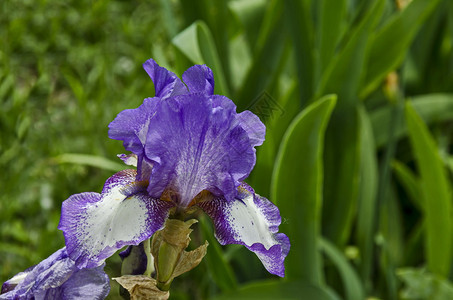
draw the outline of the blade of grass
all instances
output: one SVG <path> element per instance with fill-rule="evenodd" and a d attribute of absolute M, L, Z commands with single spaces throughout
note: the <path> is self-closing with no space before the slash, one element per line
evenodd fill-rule
<path fill-rule="evenodd" d="M 83 154 L 70 153 L 66 153 L 58 156 L 54 158 L 57 163 L 69 163 L 82 165 L 86 165 L 116 172 L 123 170 L 128 168 L 128 166 L 110 160 L 103 157 L 93 155 Z"/>

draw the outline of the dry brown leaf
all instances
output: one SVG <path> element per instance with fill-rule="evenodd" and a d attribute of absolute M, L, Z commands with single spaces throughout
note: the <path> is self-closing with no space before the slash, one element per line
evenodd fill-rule
<path fill-rule="evenodd" d="M 206 240 L 204 245 L 200 246 L 196 249 L 189 252 L 185 251 L 183 251 L 174 271 L 172 277 L 174 278 L 182 274 L 191 270 L 197 266 L 201 261 L 206 254 L 207 252 L 207 248 L 209 244 Z"/>
<path fill-rule="evenodd" d="M 126 275 L 112 279 L 115 280 L 128 291 L 131 297 L 131 300 L 146 300 L 144 299 L 167 300 L 169 297 L 169 292 L 158 289 L 156 285 L 156 280 L 150 277 L 142 275 Z"/>

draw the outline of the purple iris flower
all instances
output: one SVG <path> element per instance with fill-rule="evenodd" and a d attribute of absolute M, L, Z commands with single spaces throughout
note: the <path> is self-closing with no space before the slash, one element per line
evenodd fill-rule
<path fill-rule="evenodd" d="M 104 299 L 108 294 L 110 290 L 109 279 L 103 270 L 104 266 L 87 269 L 80 269 L 76 267 L 74 261 L 69 258 L 65 248 L 62 248 L 37 265 L 19 273 L 3 284 L 0 300 L 25 299 Z"/>
<path fill-rule="evenodd" d="M 150 59 L 143 66 L 155 85 L 155 97 L 146 99 L 139 108 L 122 111 L 109 126 L 109 138 L 123 141 L 124 148 L 134 154 L 120 156 L 126 164 L 137 166 L 137 170 L 125 170 L 114 175 L 107 180 L 101 193 L 84 193 L 73 195 L 63 203 L 59 227 L 64 233 L 69 256 L 81 267 L 97 267 L 124 245 L 136 245 L 152 236 L 154 232 L 163 228 L 166 218 L 199 208 L 209 215 L 214 222 L 217 240 L 222 244 L 242 244 L 255 253 L 269 272 L 284 277 L 284 260 L 289 251 L 290 245 L 288 237 L 278 231 L 281 220 L 278 208 L 265 198 L 258 195 L 243 180 L 248 177 L 256 161 L 256 152 L 254 147 L 262 144 L 265 136 L 265 127 L 258 117 L 249 111 L 237 113 L 235 104 L 226 97 L 214 94 L 213 72 L 206 65 L 196 65 L 188 69 L 182 76 L 184 83 L 174 74 Z"/>

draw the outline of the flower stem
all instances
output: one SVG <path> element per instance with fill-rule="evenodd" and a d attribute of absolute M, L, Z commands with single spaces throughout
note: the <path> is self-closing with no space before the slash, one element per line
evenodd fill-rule
<path fill-rule="evenodd" d="M 186 252 L 185 250 L 189 244 L 190 240 L 189 234 L 192 232 L 191 225 L 197 222 L 196 220 L 190 220 L 185 222 L 177 219 L 168 219 L 165 224 L 164 228 L 154 234 L 151 245 L 151 252 L 154 257 L 154 263 L 156 271 L 156 286 L 163 291 L 168 291 L 174 278 L 198 265 L 202 258 L 206 253 L 206 249 L 207 245 L 203 246 L 197 251 Z"/>

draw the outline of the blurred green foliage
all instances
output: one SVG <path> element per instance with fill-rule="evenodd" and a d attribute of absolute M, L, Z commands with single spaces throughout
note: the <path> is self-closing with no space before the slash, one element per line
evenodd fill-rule
<path fill-rule="evenodd" d="M 383 299 L 453 299 L 453 224 L 452 220 L 453 124 L 453 2 L 449 0 L 298 0 L 139 1 L 5 0 L 0 3 L 0 188 L 0 281 L 4 280 L 41 260 L 64 245 L 63 235 L 57 229 L 61 204 L 71 194 L 87 191 L 100 191 L 106 178 L 123 167 L 114 156 L 123 151 L 121 143 L 107 138 L 107 125 L 122 110 L 135 107 L 154 93 L 152 83 L 140 66 L 149 57 L 180 75 L 191 64 L 205 63 L 214 71 L 217 93 L 228 95 L 237 105 L 239 110 L 249 109 L 258 114 L 267 126 L 266 142 L 258 149 L 256 167 L 247 181 L 260 193 L 279 205 L 283 221 L 281 231 L 287 233 L 293 245 L 287 260 L 287 277 L 281 280 L 268 274 L 254 255 L 241 246 L 221 247 L 215 242 L 209 220 L 203 217 L 193 236 L 194 247 L 207 239 L 210 243 L 207 256 L 200 266 L 175 281 L 170 292 L 173 299 L 251 299 L 363 299 L 368 296 Z M 120 276 L 120 259 L 115 255 L 108 261 L 107 272 L 112 276 Z M 116 298 L 118 286 L 112 282 L 111 299 Z"/>

